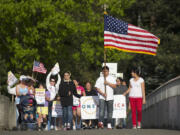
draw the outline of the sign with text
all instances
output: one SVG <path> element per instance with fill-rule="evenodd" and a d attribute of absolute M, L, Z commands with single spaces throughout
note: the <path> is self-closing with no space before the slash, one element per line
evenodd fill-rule
<path fill-rule="evenodd" d="M 10 70 L 8 73 L 8 84 L 11 88 L 16 82 L 17 84 L 18 80 L 15 76 Z"/>
<path fill-rule="evenodd" d="M 80 103 L 80 99 L 74 96 L 73 97 L 73 106 L 79 106 Z"/>
<path fill-rule="evenodd" d="M 53 101 L 52 110 L 52 117 L 57 117 L 62 116 L 62 107 L 60 101 Z"/>
<path fill-rule="evenodd" d="M 35 89 L 35 98 L 37 102 L 37 104 L 42 104 L 40 105 L 45 104 L 45 89 L 37 89 L 39 88 Z"/>
<path fill-rule="evenodd" d="M 83 96 L 83 98 L 82 96 L 80 100 L 81 102 L 81 117 L 83 120 L 90 119 L 98 119 L 99 117 L 99 106 L 98 108 L 99 104 L 99 100 L 98 96 Z"/>
<path fill-rule="evenodd" d="M 126 99 L 124 95 L 114 95 L 113 111 L 113 118 L 126 118 L 127 117 L 126 108 Z"/>

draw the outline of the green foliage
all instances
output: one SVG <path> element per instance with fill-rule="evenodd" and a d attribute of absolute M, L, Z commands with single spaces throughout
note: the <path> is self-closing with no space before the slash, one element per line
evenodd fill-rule
<path fill-rule="evenodd" d="M 91 80 L 93 83 L 99 74 L 99 69 L 103 61 L 104 56 L 103 55 L 104 51 L 103 42 L 104 20 L 103 12 L 104 10 L 103 5 L 107 3 L 107 11 L 114 16 L 120 18 L 124 15 L 124 10 L 130 6 L 136 0 L 118 0 L 120 1 L 113 0 L 111 1 L 105 0 L 33 0 L 0 0 L 0 53 L 5 61 L 8 70 L 10 70 L 18 75 L 23 74 L 32 74 L 32 65 L 34 60 L 38 60 L 44 63 L 49 72 L 56 62 L 60 62 L 61 72 L 62 73 L 67 70 L 72 72 L 73 78 L 77 78 L 83 81 Z M 121 52 L 108 50 L 108 61 L 113 61 L 115 62 L 130 59 L 133 57 Z M 38 75 L 38 79 L 43 79 L 47 76 Z"/>

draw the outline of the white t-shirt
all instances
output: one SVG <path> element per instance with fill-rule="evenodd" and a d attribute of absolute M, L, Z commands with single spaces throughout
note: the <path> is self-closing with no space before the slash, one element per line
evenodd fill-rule
<path fill-rule="evenodd" d="M 96 82 L 95 87 L 100 89 L 103 93 L 105 93 L 104 80 L 104 76 L 100 77 L 99 77 Z M 114 92 L 112 88 L 108 85 L 106 85 L 106 92 L 107 96 L 106 101 L 113 100 L 114 99 L 113 94 L 114 96 Z M 115 78 L 109 75 L 109 76 L 106 77 L 106 81 L 112 84 L 116 84 L 116 82 Z M 98 93 L 99 97 L 99 99 L 101 99 L 105 100 L 105 99 L 102 95 Z"/>
<path fill-rule="evenodd" d="M 131 77 L 130 81 L 131 89 L 130 90 L 129 97 L 134 98 L 142 98 L 142 89 L 141 85 L 144 81 L 144 79 L 140 77 L 136 82 L 133 77 L 132 79 Z"/>

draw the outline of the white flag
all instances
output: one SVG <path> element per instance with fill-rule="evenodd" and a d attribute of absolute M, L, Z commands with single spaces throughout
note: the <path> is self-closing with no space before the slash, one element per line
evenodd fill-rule
<path fill-rule="evenodd" d="M 52 70 L 52 75 L 56 75 L 60 72 L 59 63 L 56 63 Z"/>

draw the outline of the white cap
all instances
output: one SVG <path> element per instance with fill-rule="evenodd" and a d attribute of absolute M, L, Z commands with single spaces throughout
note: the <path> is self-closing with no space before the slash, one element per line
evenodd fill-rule
<path fill-rule="evenodd" d="M 19 80 L 21 81 L 26 79 L 28 78 L 24 75 L 21 75 Z"/>

